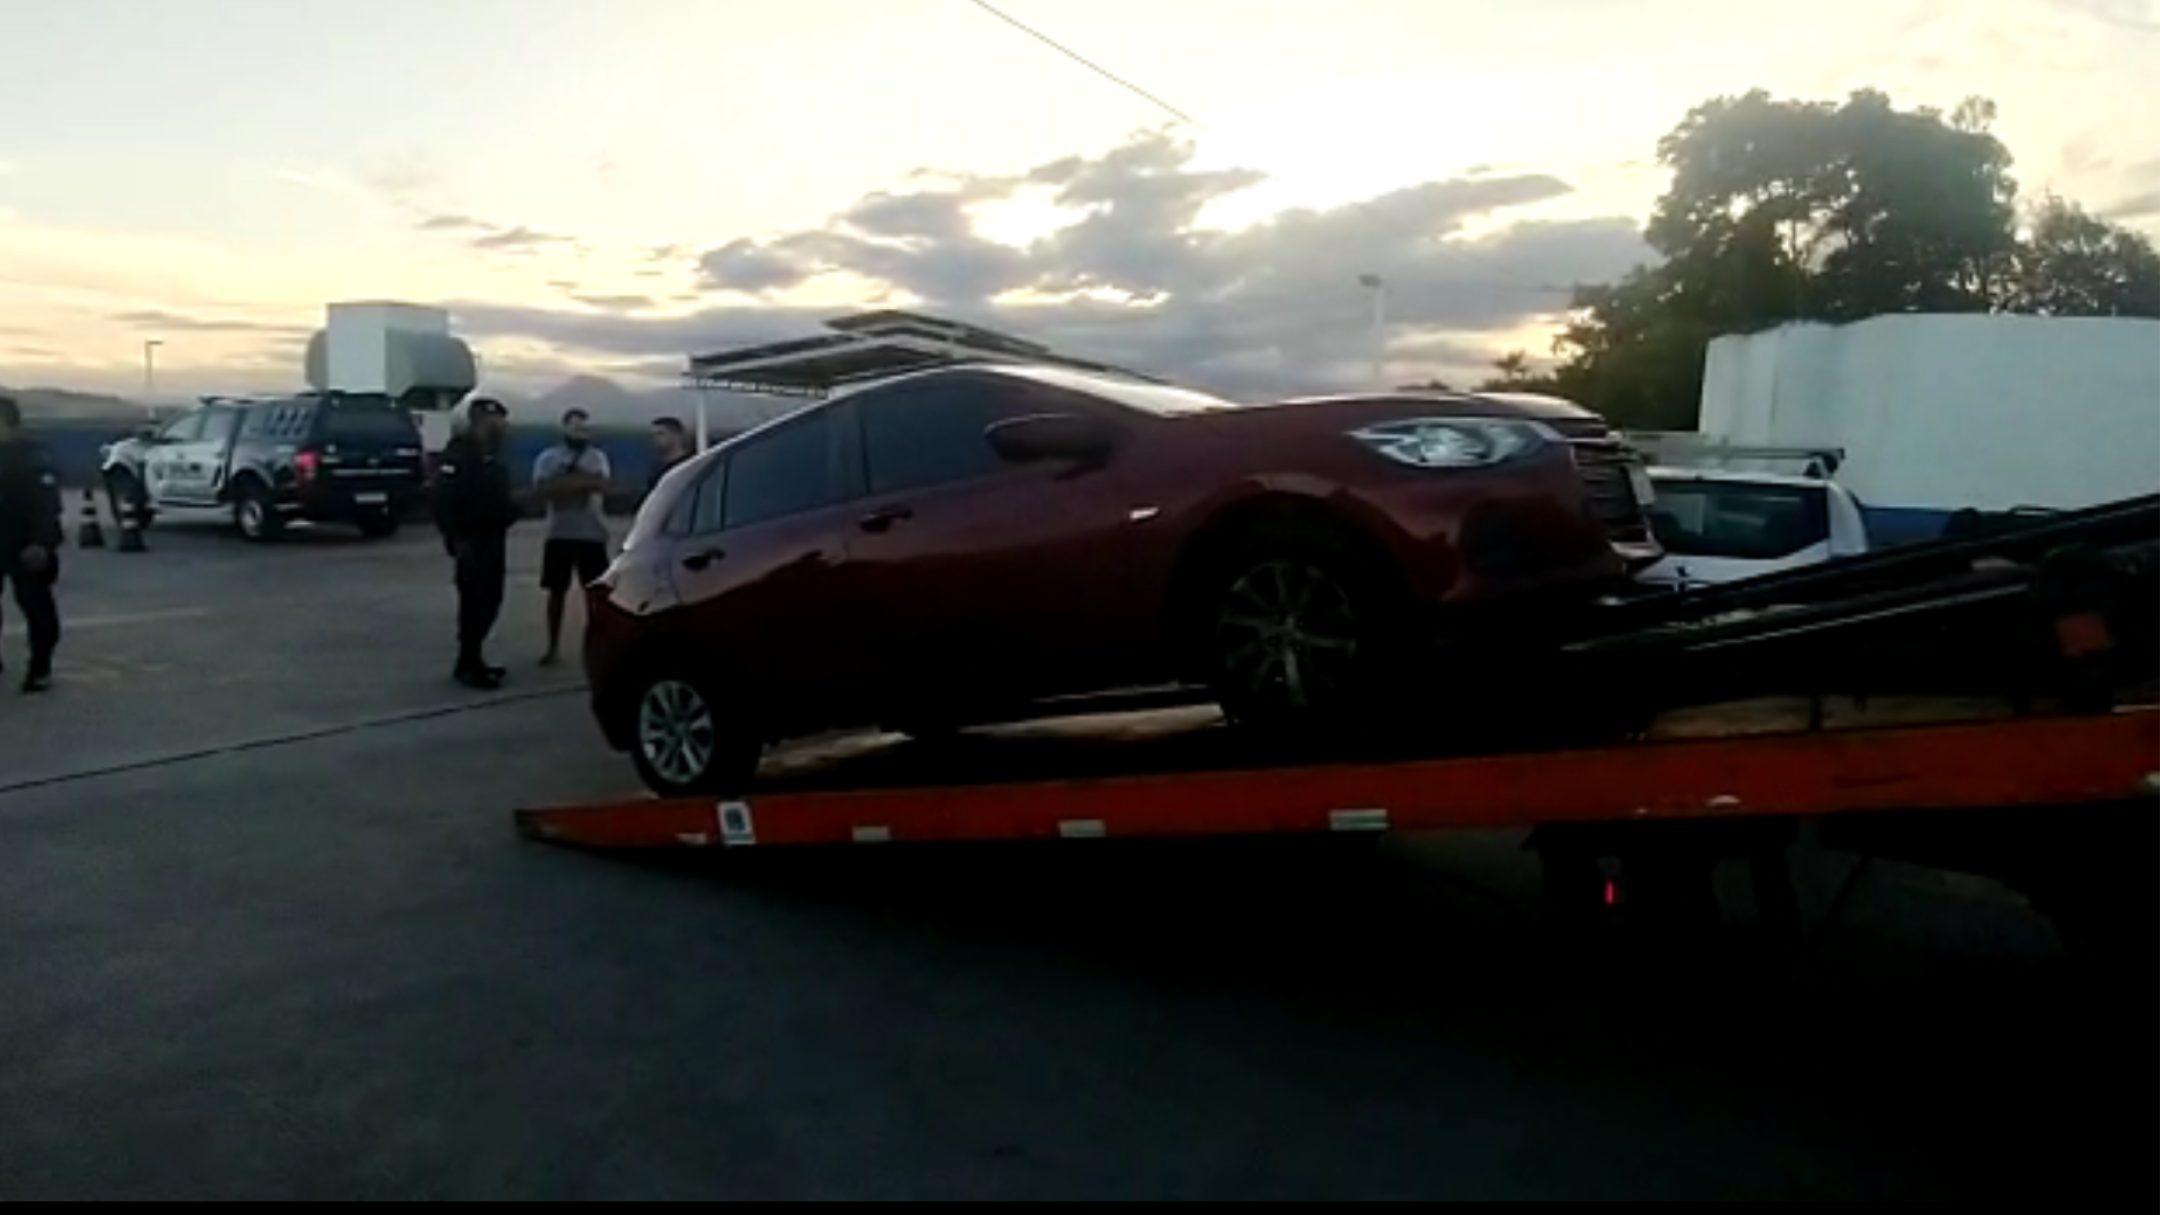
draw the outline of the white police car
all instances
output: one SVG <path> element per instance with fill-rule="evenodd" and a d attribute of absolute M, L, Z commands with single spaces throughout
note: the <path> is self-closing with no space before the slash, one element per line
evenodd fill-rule
<path fill-rule="evenodd" d="M 1647 513 L 1665 556 L 1636 575 L 1641 583 L 1672 590 L 1736 581 L 1868 552 L 1870 546 L 1864 516 L 1857 500 L 1834 481 L 1790 475 L 1657 466 L 1649 469 L 1656 496 Z"/>

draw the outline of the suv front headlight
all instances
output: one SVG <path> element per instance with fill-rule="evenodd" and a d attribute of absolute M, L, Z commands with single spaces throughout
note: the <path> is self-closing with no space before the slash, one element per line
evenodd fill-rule
<path fill-rule="evenodd" d="M 1461 418 L 1423 418 L 1383 423 L 1350 432 L 1351 436 L 1394 462 L 1418 468 L 1481 468 L 1500 464 L 1536 449 L 1548 442 L 1563 441 L 1558 433 L 1540 423 L 1526 420 L 1465 417 Z"/>

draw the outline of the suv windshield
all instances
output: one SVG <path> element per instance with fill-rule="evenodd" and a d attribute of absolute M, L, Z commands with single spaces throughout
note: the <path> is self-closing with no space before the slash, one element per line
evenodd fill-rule
<path fill-rule="evenodd" d="M 1656 499 L 1649 509 L 1656 537 L 1667 553 L 1686 556 L 1761 559 L 1781 558 L 1829 538 L 1827 497 L 1822 487 L 1736 482 L 1669 480 L 1661 478 L 1656 481 Z"/>
<path fill-rule="evenodd" d="M 417 443 L 415 424 L 405 411 L 390 405 L 344 403 L 325 407 L 317 430 L 323 440 L 340 442 Z"/>

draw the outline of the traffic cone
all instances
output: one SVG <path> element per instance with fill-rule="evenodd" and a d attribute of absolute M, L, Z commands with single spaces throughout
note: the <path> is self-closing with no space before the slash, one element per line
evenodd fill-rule
<path fill-rule="evenodd" d="M 119 537 L 118 550 L 123 553 L 140 553 L 148 550 L 143 535 L 141 512 L 146 508 L 138 501 L 130 500 L 120 504 L 118 508 Z"/>
<path fill-rule="evenodd" d="M 92 487 L 85 486 L 82 493 L 81 520 L 77 537 L 77 547 L 86 550 L 104 548 L 106 543 Z"/>

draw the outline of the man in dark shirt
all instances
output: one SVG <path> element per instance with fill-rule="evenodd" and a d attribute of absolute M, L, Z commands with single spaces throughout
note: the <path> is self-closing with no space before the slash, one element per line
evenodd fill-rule
<path fill-rule="evenodd" d="M 455 583 L 458 594 L 458 659 L 452 675 L 460 684 L 485 691 L 500 687 L 506 670 L 486 663 L 483 653 L 484 643 L 500 613 L 506 574 L 506 533 L 518 517 L 507 470 L 500 457 L 508 410 L 493 398 L 475 398 L 467 407 L 468 425 L 444 448 L 436 474 L 436 519 L 447 549 L 455 561 Z"/>
<path fill-rule="evenodd" d="M 61 506 L 56 474 L 42 447 L 30 440 L 23 430 L 19 407 L 13 399 L 0 396 L 0 584 L 9 585 L 28 626 L 30 658 L 22 689 L 26 694 L 44 691 L 50 684 L 52 658 L 59 639 L 60 623 L 52 592 L 59 570 L 58 549 L 63 537 Z"/>
<path fill-rule="evenodd" d="M 651 435 L 655 456 L 655 467 L 647 482 L 646 491 L 648 497 L 666 474 L 696 453 L 681 420 L 671 415 L 655 419 L 651 426 Z"/>

